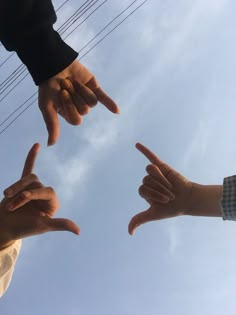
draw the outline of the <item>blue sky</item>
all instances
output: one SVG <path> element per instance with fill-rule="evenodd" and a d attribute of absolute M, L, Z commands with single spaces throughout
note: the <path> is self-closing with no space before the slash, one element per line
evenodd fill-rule
<path fill-rule="evenodd" d="M 68 233 L 52 233 L 25 240 L 9 290 L 1 300 L 0 309 L 1 314 L 42 315 L 46 314 L 71 315 L 154 315 L 158 314 L 209 315 L 235 314 L 236 304 L 235 294 L 236 288 L 235 260 L 236 256 L 236 230 L 234 222 L 225 222 L 219 218 L 214 219 L 183 217 L 143 225 L 132 238 L 127 234 L 127 225 L 133 215 L 147 208 L 147 204 L 139 197 L 137 191 L 145 172 L 147 161 L 134 148 L 136 141 L 141 142 L 148 146 L 164 160 L 193 181 L 205 184 L 221 184 L 224 177 L 236 173 L 236 148 L 234 138 L 236 134 L 235 85 L 236 78 L 235 9 L 236 4 L 231 0 L 158 1 L 150 0 L 147 4 L 84 59 L 83 63 L 95 73 L 101 84 L 113 97 L 121 107 L 121 115 L 113 116 L 101 106 L 96 107 L 80 127 L 70 126 L 61 121 L 62 130 L 59 142 L 54 147 L 46 148 L 47 133 L 36 104 L 0 137 L 2 149 L 0 159 L 2 171 L 1 191 L 19 177 L 26 154 L 33 143 L 37 141 L 43 145 L 36 167 L 36 172 L 46 185 L 54 186 L 60 198 L 61 206 L 57 216 L 72 218 L 81 227 L 81 236 L 77 237 Z M 67 41 L 78 50 L 115 15 L 131 1 L 114 0 L 109 2 Z M 3 118 L 35 89 L 29 78 L 19 89 L 1 104 L 0 113 Z M 58 24 L 79 6 L 77 1 L 70 1 L 66 9 L 60 12 Z M 17 65 L 19 61 L 15 58 L 2 70 L 1 79 Z M 0 58 L 4 58 L 8 55 L 1 47 Z M 54 2 L 56 6 L 62 2 Z"/>

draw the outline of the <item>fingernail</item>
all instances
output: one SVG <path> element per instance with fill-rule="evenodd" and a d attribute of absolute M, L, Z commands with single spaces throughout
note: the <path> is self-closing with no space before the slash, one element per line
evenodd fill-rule
<path fill-rule="evenodd" d="M 170 198 L 166 196 L 163 197 L 163 202 L 166 203 L 170 201 Z"/>
<path fill-rule="evenodd" d="M 25 191 L 22 193 L 25 197 L 28 197 L 32 194 L 28 191 Z"/>
<path fill-rule="evenodd" d="M 12 204 L 8 204 L 7 206 L 6 204 L 6 208 L 8 211 L 12 211 L 13 209 L 13 205 Z"/>
<path fill-rule="evenodd" d="M 9 190 L 7 190 L 3 193 L 8 197 L 10 197 L 13 193 L 13 192 L 10 188 Z"/>

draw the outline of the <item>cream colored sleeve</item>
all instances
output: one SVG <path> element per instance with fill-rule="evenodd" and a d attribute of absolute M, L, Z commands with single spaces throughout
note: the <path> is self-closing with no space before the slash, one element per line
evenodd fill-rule
<path fill-rule="evenodd" d="M 14 270 L 15 265 L 20 251 L 21 245 L 21 240 L 18 240 L 10 246 L 1 251 L 0 252 L 0 296 L 1 298 L 7 289 L 11 281 Z"/>

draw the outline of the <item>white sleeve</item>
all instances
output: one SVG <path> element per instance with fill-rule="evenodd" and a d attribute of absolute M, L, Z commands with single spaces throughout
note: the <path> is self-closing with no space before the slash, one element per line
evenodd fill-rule
<path fill-rule="evenodd" d="M 4 294 L 8 287 L 11 281 L 14 270 L 15 265 L 20 251 L 21 245 L 21 240 L 18 240 L 15 242 L 10 246 L 1 251 L 0 252 L 0 298 Z"/>

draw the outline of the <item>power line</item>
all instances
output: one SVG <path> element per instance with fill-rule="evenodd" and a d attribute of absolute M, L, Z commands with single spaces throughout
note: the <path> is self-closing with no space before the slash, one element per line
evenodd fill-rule
<path fill-rule="evenodd" d="M 21 108 L 31 100 L 37 93 L 37 91 L 33 94 L 26 100 L 16 109 L 7 117 L 0 123 L 0 127 L 8 120 L 9 120 L 11 116 L 12 116 Z"/>
<path fill-rule="evenodd" d="M 9 82 L 11 80 L 12 76 L 13 76 L 20 72 L 22 69 L 22 68 L 26 67 L 22 64 L 16 68 L 5 80 L 0 83 L 0 91 L 5 85 L 5 83 Z"/>
<path fill-rule="evenodd" d="M 78 14 L 80 14 L 82 9 L 84 9 L 83 6 L 85 6 L 85 10 L 91 3 L 97 4 L 95 3 L 99 0 L 88 0 L 84 2 L 70 17 L 59 27 L 57 31 L 60 32 L 62 32 L 65 27 L 70 23 L 73 22 L 73 19 L 77 18 Z"/>
<path fill-rule="evenodd" d="M 0 100 L 0 104 L 15 88 L 30 74 L 28 73 L 26 73 L 21 80 L 14 85 Z"/>
<path fill-rule="evenodd" d="M 122 24 L 139 9 L 149 0 L 145 0 L 132 11 L 122 20 L 112 29 L 104 36 L 93 46 L 83 55 L 81 57 L 79 60 L 80 60 L 83 58 L 97 46 L 106 38 L 116 29 Z M 37 98 L 35 98 L 31 103 L 14 118 L 5 128 L 0 131 L 0 135 L 2 135 L 18 118 L 30 107 L 36 102 Z M 9 120 L 11 116 L 15 113 L 21 108 L 32 98 L 38 93 L 36 91 L 34 94 L 30 96 L 30 97 L 5 119 L 0 125 L 1 126 L 8 120 Z M 110 25 L 110 21 L 108 24 Z"/>
<path fill-rule="evenodd" d="M 0 69 L 12 56 L 16 53 L 14 52 L 10 54 L 5 60 L 5 61 L 0 64 Z"/>
<path fill-rule="evenodd" d="M 92 11 L 84 20 L 80 23 L 68 34 L 66 36 L 64 39 L 64 40 L 68 38 L 76 29 L 80 26 L 91 16 L 102 6 L 109 0 L 104 0 L 101 4 Z"/>
<path fill-rule="evenodd" d="M 4 128 L 0 133 L 0 135 L 4 133 L 19 117 L 30 107 L 36 102 L 37 98 L 35 99 L 23 110 Z"/>
<path fill-rule="evenodd" d="M 6 81 L 0 88 L 0 95 L 2 95 L 16 80 L 25 72 L 25 68 L 23 67 L 20 72 L 19 70 L 18 73 L 15 74 L 13 79 L 11 79 L 10 83 L 8 80 L 8 82 Z M 1 103 L 1 99 L 0 101 Z"/>
<path fill-rule="evenodd" d="M 133 5 L 139 0 L 135 0 L 122 11 L 116 16 L 108 23 L 88 42 L 87 43 L 83 48 L 79 50 L 79 54 L 81 52 L 92 42 L 108 27 L 123 14 Z M 73 32 L 76 28 L 75 28 L 71 31 Z M 70 34 L 69 32 L 68 37 Z"/>
<path fill-rule="evenodd" d="M 71 0 L 66 0 L 57 8 L 56 12 L 60 10 L 60 9 L 69 1 Z"/>
<path fill-rule="evenodd" d="M 145 0 L 130 13 L 120 22 L 112 29 L 103 37 L 93 46 L 84 54 L 82 55 L 80 59 L 82 59 L 84 57 L 98 45 L 106 38 L 116 29 L 122 24 L 131 16 L 141 7 L 149 0 Z"/>

